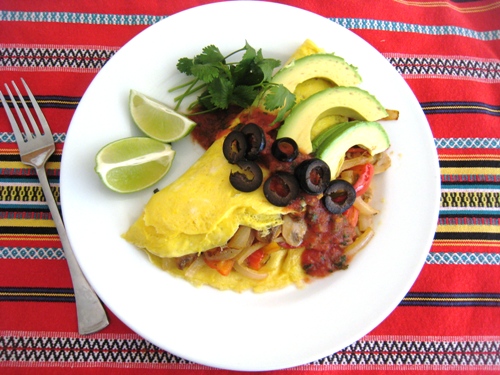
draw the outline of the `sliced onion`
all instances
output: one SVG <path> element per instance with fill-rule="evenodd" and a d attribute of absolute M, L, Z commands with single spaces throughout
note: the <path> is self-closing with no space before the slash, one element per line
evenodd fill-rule
<path fill-rule="evenodd" d="M 198 256 L 196 260 L 187 268 L 184 275 L 188 278 L 192 278 L 196 273 L 199 269 L 200 269 L 205 265 L 205 261 L 204 261 L 202 256 Z"/>
<path fill-rule="evenodd" d="M 241 275 L 254 280 L 262 280 L 266 278 L 267 278 L 268 274 L 266 273 L 261 273 L 251 269 L 243 266 L 237 262 L 236 261 L 233 267 L 235 271 L 241 274 Z"/>
<path fill-rule="evenodd" d="M 235 263 L 241 264 L 253 253 L 266 245 L 266 243 L 260 242 L 256 242 L 256 243 L 246 249 L 243 250 L 237 258 L 237 260 Z"/>
<path fill-rule="evenodd" d="M 206 259 L 210 260 L 211 261 L 219 261 L 226 260 L 234 258 L 242 251 L 241 249 L 227 248 L 220 248 L 220 250 L 210 250 L 203 253 Z"/>
<path fill-rule="evenodd" d="M 355 180 L 354 172 L 351 170 L 344 170 L 346 171 L 342 171 L 342 172 L 339 176 L 339 178 L 344 180 L 350 183 L 350 184 L 354 184 Z"/>
<path fill-rule="evenodd" d="M 268 231 L 260 231 L 256 233 L 256 240 L 260 241 L 261 242 L 269 243 L 275 240 L 275 238 L 279 236 L 281 233 L 281 225 L 279 225 L 269 229 Z"/>
<path fill-rule="evenodd" d="M 373 215 L 361 215 L 360 213 L 358 220 L 358 227 L 361 232 L 363 232 L 373 225 Z"/>
<path fill-rule="evenodd" d="M 357 197 L 354 202 L 353 206 L 358 209 L 360 214 L 363 215 L 374 215 L 379 213 L 379 211 L 375 209 L 370 205 L 363 200 L 362 197 Z"/>
<path fill-rule="evenodd" d="M 240 250 L 246 248 L 251 245 L 254 239 L 255 235 L 254 231 L 250 227 L 244 226 L 240 226 L 233 236 L 228 242 L 227 247 Z"/>
<path fill-rule="evenodd" d="M 373 238 L 375 233 L 372 228 L 369 228 L 358 237 L 356 239 L 353 243 L 346 247 L 344 251 L 344 255 L 349 258 L 353 257 L 356 254 L 367 245 L 368 242 Z"/>
<path fill-rule="evenodd" d="M 340 169 L 342 171 L 355 167 L 355 166 L 364 164 L 371 163 L 373 159 L 373 157 L 369 155 L 367 156 L 363 155 L 350 159 L 346 159 L 343 163 Z"/>
<path fill-rule="evenodd" d="M 375 160 L 373 164 L 374 166 L 374 174 L 379 174 L 387 170 L 391 165 L 391 159 L 387 152 L 384 152 L 380 153 L 375 156 Z"/>

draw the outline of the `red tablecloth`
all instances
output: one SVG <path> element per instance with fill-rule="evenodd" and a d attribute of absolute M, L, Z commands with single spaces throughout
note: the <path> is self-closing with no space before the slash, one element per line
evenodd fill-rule
<path fill-rule="evenodd" d="M 272 374 L 343 372 L 385 373 L 389 371 L 431 373 L 445 370 L 468 373 L 500 372 L 500 2 L 491 0 L 380 0 L 375 2 L 351 1 L 288 0 L 279 2 L 313 11 L 353 31 L 377 48 L 402 75 L 416 95 L 429 121 L 439 156 L 442 188 L 440 216 L 434 241 L 420 275 L 409 292 L 389 317 L 370 333 L 345 349 L 309 364 Z M 109 312 L 111 324 L 99 334 L 78 336 L 72 287 L 59 239 L 41 193 L 34 171 L 20 163 L 17 147 L 6 115 L 0 110 L 0 206 L 0 373 L 66 374 L 71 373 L 98 374 L 159 373 L 227 374 L 231 371 L 213 369 L 189 362 L 157 348 L 133 332 Z M 210 2 L 205 0 L 120 2 L 116 0 L 71 2 L 55 0 L 41 2 L 0 0 L 0 81 L 6 82 L 24 77 L 39 100 L 55 134 L 57 150 L 48 165 L 49 179 L 58 198 L 59 170 L 66 132 L 81 97 L 96 74 L 121 46 L 150 25 L 179 11 Z"/>

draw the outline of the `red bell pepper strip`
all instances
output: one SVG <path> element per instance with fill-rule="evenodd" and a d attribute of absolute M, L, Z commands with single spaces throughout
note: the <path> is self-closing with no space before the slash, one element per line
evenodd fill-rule
<path fill-rule="evenodd" d="M 359 216 L 359 211 L 353 206 L 350 207 L 350 208 L 343 212 L 343 215 L 346 216 L 347 221 L 352 228 L 356 227 L 358 222 Z"/>
<path fill-rule="evenodd" d="M 230 273 L 233 267 L 234 263 L 234 259 L 230 259 L 217 261 L 210 260 L 205 257 L 204 256 L 204 260 L 207 265 L 211 268 L 217 270 L 221 275 L 226 276 Z"/>
<path fill-rule="evenodd" d="M 263 249 L 258 249 L 246 258 L 246 260 L 248 267 L 254 270 L 259 270 L 262 266 L 265 255 L 264 251 L 261 250 Z"/>
<path fill-rule="evenodd" d="M 356 181 L 353 185 L 356 192 L 356 196 L 362 196 L 367 190 L 372 180 L 374 173 L 374 167 L 370 162 L 365 164 L 356 166 L 350 169 L 358 176 Z"/>

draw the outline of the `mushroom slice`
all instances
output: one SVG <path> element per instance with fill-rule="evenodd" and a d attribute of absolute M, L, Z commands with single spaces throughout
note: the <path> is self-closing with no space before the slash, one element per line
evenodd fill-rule
<path fill-rule="evenodd" d="M 304 238 L 305 234 L 307 230 L 307 224 L 303 218 L 295 218 L 290 215 L 284 215 L 283 218 L 282 231 L 282 235 L 288 245 L 296 247 L 300 246 Z"/>

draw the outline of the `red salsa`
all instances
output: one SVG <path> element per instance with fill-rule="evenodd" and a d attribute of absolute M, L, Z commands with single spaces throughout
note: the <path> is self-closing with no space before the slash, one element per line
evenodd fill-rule
<path fill-rule="evenodd" d="M 342 255 L 343 248 L 353 242 L 356 234 L 354 228 L 345 215 L 336 215 L 328 212 L 319 197 L 301 192 L 297 198 L 287 206 L 298 216 L 304 219 L 308 228 L 303 241 L 300 246 L 305 248 L 301 258 L 303 270 L 309 275 L 317 277 L 323 277 L 339 269 L 347 269 L 346 258 Z M 266 135 L 266 146 L 259 155 L 258 162 L 272 173 L 278 171 L 284 171 L 293 173 L 294 169 L 303 161 L 311 158 L 311 156 L 301 153 L 291 162 L 283 162 L 276 159 L 271 152 L 271 146 L 275 139 L 278 123 L 273 124 L 275 116 L 265 112 L 258 108 L 254 108 L 241 112 L 241 108 L 236 107 L 225 111 L 219 111 L 191 116 L 197 125 L 191 134 L 195 141 L 206 149 L 219 137 L 225 132 L 237 116 L 242 124 L 255 123 L 263 129 Z"/>

